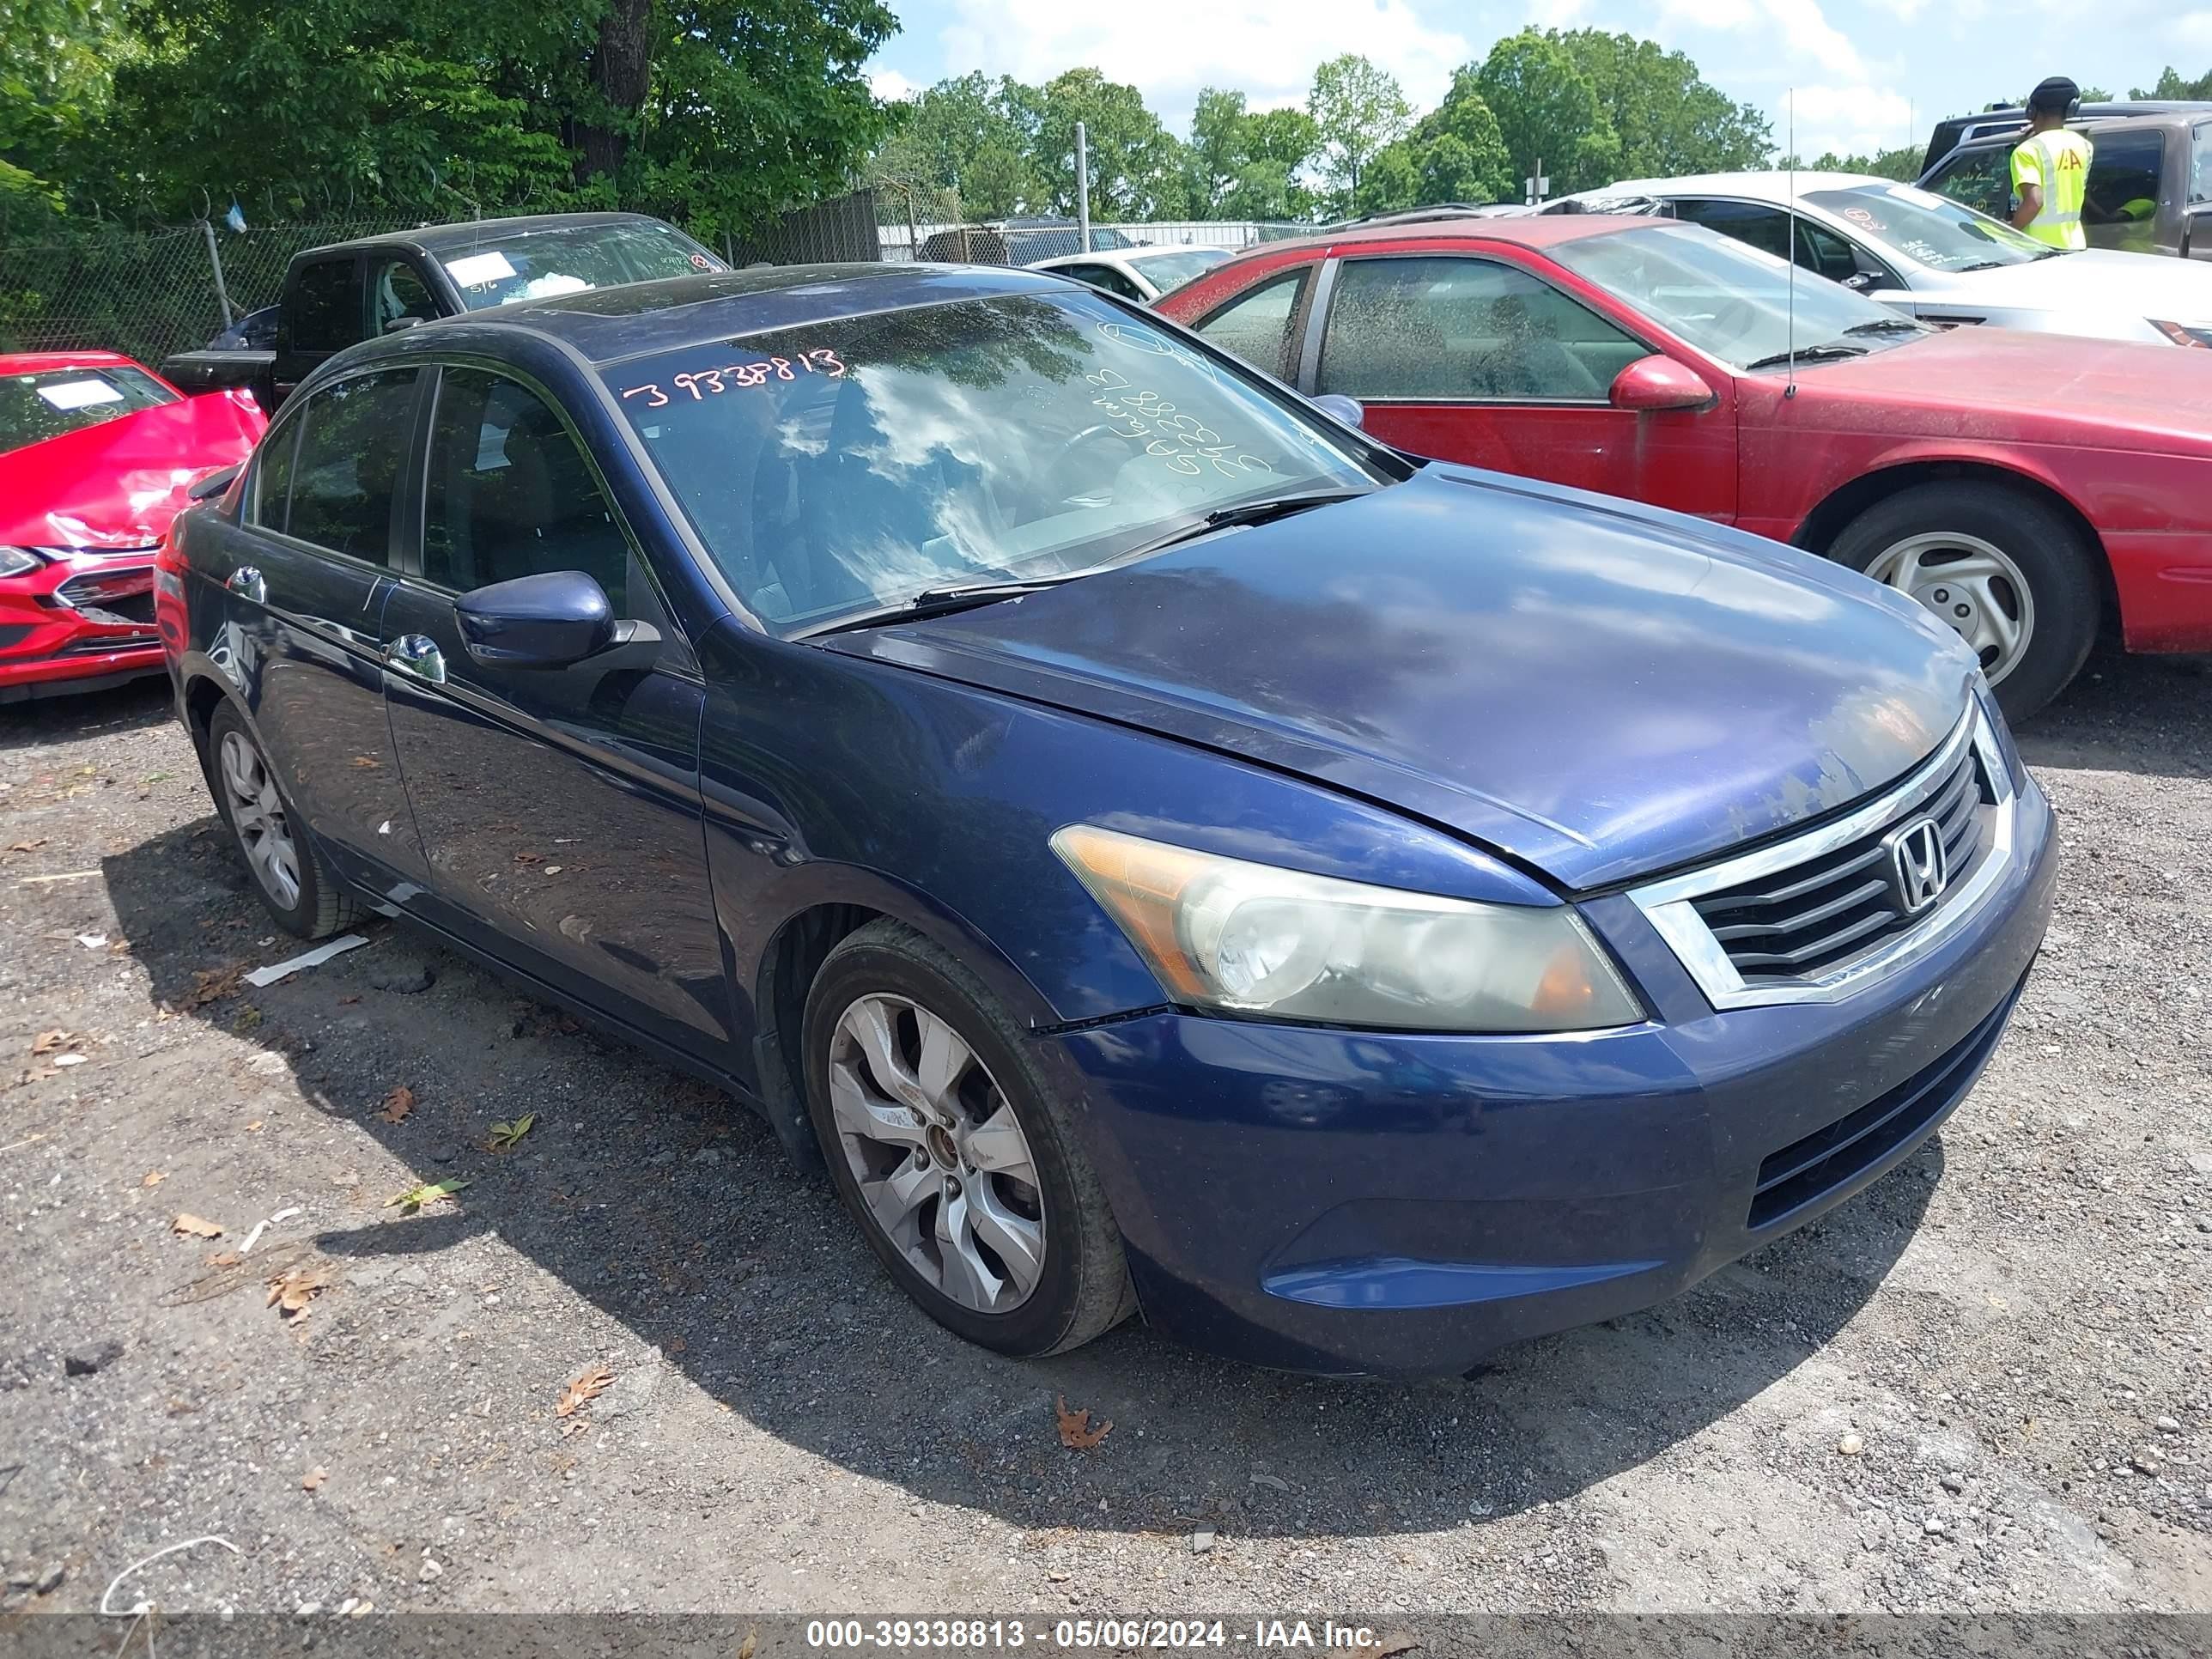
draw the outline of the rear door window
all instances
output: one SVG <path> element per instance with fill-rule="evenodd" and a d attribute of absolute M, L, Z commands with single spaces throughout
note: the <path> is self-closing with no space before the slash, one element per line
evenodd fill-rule
<path fill-rule="evenodd" d="M 2109 131 L 2094 136 L 2091 163 L 2086 185 L 2085 222 L 2092 225 L 2147 224 L 2154 220 L 2162 190 L 2166 131 L 2153 127 L 2134 131 Z"/>
<path fill-rule="evenodd" d="M 1622 368 L 1648 354 L 1644 346 L 1578 301 L 1526 271 L 1495 261 L 1452 257 L 1363 258 L 1346 262 L 1335 279 L 1316 390 L 1364 399 L 1424 401 L 1500 400 L 1533 402 L 1602 401 Z"/>
<path fill-rule="evenodd" d="M 304 267 L 286 290 L 279 320 L 293 350 L 332 353 L 363 337 L 356 261 L 350 257 Z"/>
<path fill-rule="evenodd" d="M 440 315 L 439 307 L 421 273 L 406 258 L 389 258 L 373 264 L 369 290 L 374 333 L 382 334 L 394 321 L 409 317 L 428 321 Z"/>
<path fill-rule="evenodd" d="M 1672 204 L 1677 220 L 1705 226 L 1781 258 L 1789 238 L 1788 216 L 1780 208 L 1758 204 L 1731 201 L 1692 198 L 1677 200 Z"/>
<path fill-rule="evenodd" d="M 1295 376 L 1293 328 L 1308 270 L 1303 266 L 1266 280 L 1213 311 L 1196 325 L 1195 331 L 1224 350 L 1287 382 Z"/>
<path fill-rule="evenodd" d="M 303 415 L 293 463 L 286 534 L 330 550 L 380 565 L 388 564 L 394 514 L 414 429 L 417 370 L 410 368 L 357 376 L 317 391 Z"/>
<path fill-rule="evenodd" d="M 2194 130 L 2192 145 L 2192 163 L 2189 198 L 2191 204 L 2212 204 L 2212 122 L 2197 125 Z"/>

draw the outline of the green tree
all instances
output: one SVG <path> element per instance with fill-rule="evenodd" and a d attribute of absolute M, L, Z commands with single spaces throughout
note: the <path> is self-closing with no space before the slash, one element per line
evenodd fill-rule
<path fill-rule="evenodd" d="M 1907 145 L 1883 150 L 1872 155 L 1841 154 L 1832 151 L 1825 152 L 1810 162 L 1791 156 L 1778 157 L 1774 164 L 1778 168 L 1864 174 L 1907 183 L 1916 181 L 1923 170 L 1923 151 L 1918 145 Z"/>
<path fill-rule="evenodd" d="M 1581 28 L 1555 37 L 1592 87 L 1619 145 L 1615 163 L 1620 177 L 1668 176 L 1761 167 L 1773 149 L 1770 122 L 1754 106 L 1733 101 L 1703 80 L 1689 57 L 1629 34 Z"/>
<path fill-rule="evenodd" d="M 2150 89 L 2135 88 L 2130 94 L 2136 99 L 2203 100 L 2212 100 L 2212 69 L 2196 79 L 2185 79 L 2171 65 L 2164 68 L 2156 83 Z"/>
<path fill-rule="evenodd" d="M 1496 42 L 1474 76 L 1476 87 L 1497 118 L 1516 182 L 1540 172 L 1550 179 L 1553 195 L 1603 185 L 1617 177 L 1620 145 L 1595 85 L 1556 33 L 1528 29 Z"/>
<path fill-rule="evenodd" d="M 1346 54 L 1320 64 L 1316 72 L 1307 105 L 1322 145 L 1321 170 L 1332 190 L 1331 204 L 1341 210 L 1353 206 L 1358 202 L 1362 174 L 1371 157 L 1405 134 L 1412 120 L 1412 110 L 1396 79 L 1359 54 Z"/>
<path fill-rule="evenodd" d="M 1497 199 L 1518 199 L 1518 184 L 1498 118 L 1480 91 L 1478 72 L 1470 65 L 1457 70 L 1440 105 L 1415 124 L 1408 140 L 1421 182 L 1417 201 L 1422 204 L 1455 201 L 1477 204 Z"/>
<path fill-rule="evenodd" d="M 136 39 L 126 27 L 117 0 L 0 0 L 0 36 L 11 48 L 0 66 L 0 207 L 52 210 L 63 206 L 65 181 L 82 163 L 82 152 L 106 115 L 115 64 L 136 54 Z"/>
<path fill-rule="evenodd" d="M 144 39 L 143 52 L 116 70 L 105 179 L 79 178 L 75 187 L 93 199 L 180 214 L 237 195 L 254 212 L 285 214 L 398 207 L 454 215 L 471 204 L 568 205 L 619 201 L 683 219 L 708 235 L 751 227 L 785 204 L 839 188 L 889 121 L 859 70 L 896 23 L 878 0 L 589 0 L 563 9 L 514 0 L 426 8 L 417 0 L 136 0 L 130 17 Z"/>
<path fill-rule="evenodd" d="M 898 127 L 879 150 L 871 171 L 885 180 L 945 192 L 951 216 L 993 220 L 1019 213 L 1036 198 L 1040 190 L 1030 160 L 1034 137 L 1028 124 L 1036 100 L 1035 91 L 1005 78 L 995 82 L 980 71 L 938 82 L 900 109 Z"/>
<path fill-rule="evenodd" d="M 1036 91 L 1035 121 L 1030 161 L 1044 204 L 1058 213 L 1071 214 L 1076 210 L 1074 127 L 1079 120 L 1085 127 L 1091 217 L 1101 222 L 1176 216 L 1186 210 L 1185 161 L 1181 146 L 1132 85 L 1109 82 L 1097 69 L 1071 69 Z"/>
<path fill-rule="evenodd" d="M 1287 108 L 1254 112 L 1248 111 L 1244 94 L 1208 88 L 1200 92 L 1194 114 L 1191 137 L 1184 148 L 1188 211 L 1200 217 L 1276 220 L 1302 218 L 1311 211 L 1311 193 L 1295 182 L 1298 173 L 1319 146 L 1318 132 L 1312 118 L 1302 110 Z"/>

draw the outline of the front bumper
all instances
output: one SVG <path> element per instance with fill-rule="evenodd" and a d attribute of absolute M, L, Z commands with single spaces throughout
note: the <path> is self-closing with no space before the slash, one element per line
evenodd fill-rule
<path fill-rule="evenodd" d="M 1500 1346 L 1648 1307 L 1849 1197 L 1911 1155 L 1968 1092 L 1995 1047 L 2047 926 L 2057 866 L 2048 804 L 2031 783 L 2021 793 L 2010 867 L 1970 920 L 1905 969 L 1844 1000 L 1714 1011 L 1633 904 L 1613 899 L 1585 911 L 1636 972 L 1665 1022 L 1578 1036 L 1491 1037 L 1356 1033 L 1162 1012 L 1039 1039 L 1068 1097 L 1085 1103 L 1090 1150 L 1110 1190 L 1147 1321 L 1189 1344 L 1258 1364 L 1322 1372 L 1461 1373 Z"/>
<path fill-rule="evenodd" d="M 56 556 L 46 564 L 21 576 L 0 579 L 0 702 L 11 702 L 53 691 L 81 690 L 161 671 L 164 658 L 153 619 L 152 553 L 136 550 L 118 555 L 89 553 Z"/>

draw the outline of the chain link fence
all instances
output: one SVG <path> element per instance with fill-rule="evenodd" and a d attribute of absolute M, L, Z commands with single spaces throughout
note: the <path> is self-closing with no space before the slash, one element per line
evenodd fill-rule
<path fill-rule="evenodd" d="M 431 223 L 420 216 L 390 216 L 253 226 L 240 234 L 206 222 L 149 231 L 106 227 L 0 240 L 0 352 L 106 348 L 155 365 L 175 352 L 198 349 L 247 313 L 277 301 L 290 258 L 302 250 Z M 721 238 L 718 250 L 733 264 L 925 259 L 1018 264 L 1080 251 L 1080 234 L 1073 222 L 1035 220 L 981 225 L 948 220 L 942 194 L 878 186 L 792 211 L 751 239 Z M 1241 248 L 1308 230 L 1310 227 L 1247 222 L 1178 222 L 1093 225 L 1094 248 L 1150 244 Z"/>

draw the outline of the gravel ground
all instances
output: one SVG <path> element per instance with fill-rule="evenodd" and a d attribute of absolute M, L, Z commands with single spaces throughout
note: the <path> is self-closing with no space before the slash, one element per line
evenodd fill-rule
<path fill-rule="evenodd" d="M 1196 1358 L 1132 1325 L 1072 1357 L 1018 1365 L 959 1345 L 916 1313 L 881 1273 L 826 1188 L 799 1181 L 748 1113 L 385 923 L 361 949 L 262 991 L 226 975 L 295 954 L 253 902 L 158 685 L 0 712 L 0 1539 L 11 1607 L 88 1611 L 113 1574 L 165 1543 L 217 1533 L 240 1547 L 174 1554 L 131 1581 L 165 1609 L 684 1610 L 1332 1613 L 1376 1620 L 1444 1611 L 2212 1609 L 2212 1103 L 2205 966 L 2212 948 L 2212 662 L 2103 659 L 2022 744 L 2061 811 L 2069 857 L 2050 948 L 1989 1075 L 1936 1143 L 1854 1203 L 1654 1312 L 1515 1350 L 1473 1381 L 1418 1384 L 1307 1381 Z M 1055 1398 L 1114 1424 L 1093 1449 L 1061 1445 Z M 386 1200 L 446 1177 L 471 1184 L 411 1215 Z M 321 1281 L 292 1315 L 263 1287 L 279 1271 Z M 612 1373 L 598 1398 L 562 1416 L 563 1386 L 595 1366 Z M 494 1122 L 535 1113 L 519 1147 L 485 1151 Z M 258 1221 L 283 1211 L 242 1265 L 225 1265 Z M 220 1238 L 180 1236 L 180 1212 L 221 1224 Z"/>

